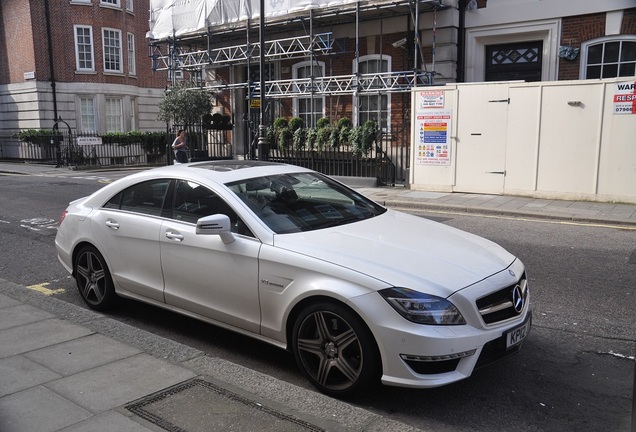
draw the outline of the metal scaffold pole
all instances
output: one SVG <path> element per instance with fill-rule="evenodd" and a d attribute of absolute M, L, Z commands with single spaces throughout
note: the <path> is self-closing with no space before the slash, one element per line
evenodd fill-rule
<path fill-rule="evenodd" d="M 266 135 L 265 116 L 265 93 L 266 95 L 265 81 L 265 4 L 264 0 L 260 0 L 260 18 L 259 27 L 260 57 L 259 61 L 260 69 L 260 106 L 259 129 L 259 135 L 257 148 L 258 152 L 257 156 L 258 160 L 268 160 L 269 152 L 269 148 Z"/>

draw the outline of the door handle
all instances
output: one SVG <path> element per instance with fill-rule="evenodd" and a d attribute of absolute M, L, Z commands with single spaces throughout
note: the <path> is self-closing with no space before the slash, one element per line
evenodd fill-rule
<path fill-rule="evenodd" d="M 107 227 L 112 228 L 110 229 L 118 230 L 120 227 L 119 223 L 114 220 L 110 219 L 108 219 L 105 223 Z"/>
<path fill-rule="evenodd" d="M 169 231 L 167 231 L 165 235 L 167 239 L 178 241 L 178 242 L 183 241 L 184 237 L 183 235 L 175 232 Z"/>
<path fill-rule="evenodd" d="M 487 172 L 485 173 L 494 174 L 498 174 L 506 176 L 504 175 L 506 175 L 506 171 L 490 171 L 492 172 Z"/>

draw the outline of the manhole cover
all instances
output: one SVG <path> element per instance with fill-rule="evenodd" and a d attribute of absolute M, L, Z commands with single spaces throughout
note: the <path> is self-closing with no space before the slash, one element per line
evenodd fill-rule
<path fill-rule="evenodd" d="M 173 432 L 254 431 L 288 432 L 307 431 L 324 432 L 324 429 L 245 398 L 201 379 L 192 379 L 147 397 L 125 407 L 131 412 L 165 430 Z"/>

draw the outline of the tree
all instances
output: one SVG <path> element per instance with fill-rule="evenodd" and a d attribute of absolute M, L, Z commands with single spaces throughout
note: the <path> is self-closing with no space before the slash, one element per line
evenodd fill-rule
<path fill-rule="evenodd" d="M 203 116 L 211 112 L 212 106 L 211 98 L 212 93 L 187 83 L 179 83 L 167 91 L 165 96 L 159 104 L 159 110 L 158 119 L 167 123 L 171 122 L 175 124 L 183 125 L 186 130 L 189 125 L 200 123 Z"/>

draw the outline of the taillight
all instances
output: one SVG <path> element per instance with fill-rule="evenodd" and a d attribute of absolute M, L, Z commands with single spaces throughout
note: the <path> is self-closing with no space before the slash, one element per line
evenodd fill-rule
<path fill-rule="evenodd" d="M 63 211 L 59 219 L 58 225 L 62 225 L 61 224 L 64 220 L 66 216 L 68 213 L 68 211 L 66 210 L 64 211 Z"/>

